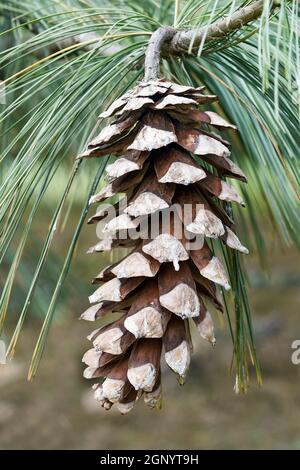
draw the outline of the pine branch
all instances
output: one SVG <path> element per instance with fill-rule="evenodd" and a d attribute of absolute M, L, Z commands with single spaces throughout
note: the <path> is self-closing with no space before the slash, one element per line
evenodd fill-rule
<path fill-rule="evenodd" d="M 162 49 L 167 42 L 170 42 L 176 33 L 175 29 L 171 27 L 161 27 L 154 32 L 151 37 L 146 51 L 145 58 L 145 73 L 144 80 L 147 81 L 157 78 L 161 54 Z"/>
<path fill-rule="evenodd" d="M 152 79 L 158 75 L 158 70 L 160 57 L 177 56 L 197 53 L 200 45 L 210 41 L 225 37 L 259 18 L 262 14 L 264 7 L 264 0 L 257 0 L 233 13 L 230 18 L 223 18 L 216 21 L 210 25 L 202 27 L 198 30 L 192 29 L 178 31 L 174 28 L 169 26 L 158 28 L 152 35 L 147 48 L 145 60 L 145 78 Z M 51 44 L 51 51 L 56 52 L 70 46 L 83 44 L 83 49 L 90 50 L 94 48 L 95 44 L 84 45 L 85 39 L 92 39 L 96 42 L 102 38 L 95 33 L 91 32 L 72 37 L 60 42 Z M 274 0 L 270 5 L 270 13 L 281 4 L 281 0 Z M 38 32 L 33 30 L 31 25 L 31 31 Z"/>
<path fill-rule="evenodd" d="M 258 0 L 240 9 L 231 15 L 230 19 L 224 18 L 216 21 L 207 27 L 203 27 L 197 32 L 192 29 L 184 31 L 179 31 L 175 34 L 170 42 L 166 47 L 164 51 L 164 55 L 180 55 L 188 52 L 192 41 L 193 43 L 191 53 L 196 53 L 202 41 L 208 41 L 222 38 L 255 20 L 261 16 L 264 8 L 264 0 Z M 270 12 L 280 4 L 280 1 L 273 1 L 270 7 Z"/>

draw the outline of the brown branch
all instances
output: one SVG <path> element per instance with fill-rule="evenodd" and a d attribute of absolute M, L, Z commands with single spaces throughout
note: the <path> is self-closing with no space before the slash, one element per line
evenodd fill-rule
<path fill-rule="evenodd" d="M 169 27 L 161 27 L 156 30 L 152 35 L 149 42 L 145 55 L 145 71 L 144 80 L 147 81 L 157 78 L 158 74 L 159 67 L 161 55 L 161 51 L 166 43 L 171 41 L 176 32 L 175 28 Z"/>
<path fill-rule="evenodd" d="M 243 26 L 259 18 L 262 14 L 264 6 L 264 0 L 258 0 L 240 9 L 231 15 L 230 19 L 226 18 L 216 21 L 209 26 L 201 28 L 197 33 L 195 30 L 179 31 L 175 34 L 170 42 L 166 47 L 163 53 L 165 55 L 180 55 L 188 52 L 191 43 L 193 40 L 192 53 L 196 52 L 203 41 L 208 41 L 222 38 L 239 29 Z M 270 6 L 270 12 L 280 4 L 280 1 L 273 1 Z"/>
<path fill-rule="evenodd" d="M 262 14 L 264 6 L 264 0 L 257 0 L 233 13 L 230 18 L 223 18 L 216 21 L 207 27 L 205 26 L 197 31 L 193 29 L 177 31 L 172 27 L 167 26 L 158 28 L 151 36 L 145 55 L 145 75 L 144 80 L 146 81 L 157 78 L 159 70 L 159 65 L 161 57 L 176 56 L 187 54 L 189 53 L 194 54 L 198 52 L 199 47 L 202 43 L 223 38 L 239 29 L 243 26 L 259 18 Z M 58 51 L 65 47 L 66 44 L 71 45 L 76 43 L 79 47 L 84 37 L 98 38 L 95 32 L 79 35 L 51 45 L 52 50 Z M 273 0 L 270 4 L 270 13 L 281 4 L 281 0 Z M 93 44 L 83 47 L 89 51 L 95 46 Z M 192 47 L 190 51 L 189 50 L 192 42 Z"/>

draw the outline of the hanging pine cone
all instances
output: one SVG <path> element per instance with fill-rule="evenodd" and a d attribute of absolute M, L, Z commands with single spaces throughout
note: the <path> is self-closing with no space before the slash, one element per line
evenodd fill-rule
<path fill-rule="evenodd" d="M 91 203 L 98 203 L 122 193 L 126 196 L 114 206 L 116 213 L 104 226 L 105 237 L 88 252 L 104 252 L 121 245 L 131 250 L 122 260 L 102 270 L 92 282 L 102 284 L 89 299 L 92 306 L 81 315 L 84 320 L 94 321 L 114 311 L 122 315 L 117 321 L 96 330 L 89 337 L 94 346 L 82 357 L 87 366 L 83 374 L 87 378 L 103 378 L 102 383 L 94 385 L 95 397 L 107 410 L 115 403 L 122 414 L 129 412 L 140 396 L 151 407 L 158 407 L 161 399 L 161 355 L 163 347 L 166 363 L 183 383 L 189 366 L 191 350 L 191 341 L 189 319 L 193 320 L 202 337 L 214 344 L 213 321 L 206 306 L 207 300 L 222 312 L 222 306 L 217 295 L 217 285 L 230 289 L 226 272 L 220 261 L 211 251 L 209 239 L 218 239 L 231 248 L 247 253 L 247 249 L 241 244 L 234 231 L 233 222 L 217 200 L 244 203 L 233 187 L 224 181 L 224 176 L 246 181 L 244 174 L 230 159 L 230 144 L 218 135 L 210 131 L 211 127 L 219 130 L 236 128 L 214 112 L 198 110 L 199 105 L 215 102 L 216 96 L 202 94 L 203 89 L 171 83 L 164 80 L 142 82 L 134 89 L 115 101 L 100 117 L 107 118 L 114 116 L 113 123 L 104 128 L 88 145 L 81 157 L 99 157 L 109 154 L 119 155 L 118 159 L 107 167 L 107 185 L 91 198 Z M 106 210 L 101 208 L 89 220 L 90 224 L 105 218 Z M 185 208 L 189 208 L 189 220 L 185 216 Z M 178 226 L 183 232 L 178 236 Z M 169 224 L 162 223 L 165 218 Z"/>

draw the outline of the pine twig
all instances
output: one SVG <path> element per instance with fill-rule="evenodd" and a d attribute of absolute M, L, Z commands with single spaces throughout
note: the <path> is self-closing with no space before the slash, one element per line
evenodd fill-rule
<path fill-rule="evenodd" d="M 148 44 L 145 56 L 145 73 L 144 80 L 147 81 L 157 78 L 159 68 L 161 53 L 163 46 L 172 39 L 177 30 L 171 27 L 161 27 L 156 30 L 152 35 Z"/>
<path fill-rule="evenodd" d="M 231 15 L 230 19 L 226 18 L 216 21 L 209 26 L 201 28 L 197 33 L 192 29 L 184 31 L 177 31 L 172 27 L 160 27 L 151 36 L 145 55 L 145 81 L 152 80 L 158 77 L 159 65 L 161 56 L 167 57 L 174 55 L 181 55 L 189 53 L 189 49 L 192 41 L 194 42 L 190 52 L 194 54 L 202 43 L 211 40 L 219 39 L 239 29 L 243 26 L 253 21 L 261 16 L 264 6 L 264 0 L 258 0 L 240 9 Z M 273 1 L 270 7 L 270 12 L 280 4 L 280 1 Z"/>

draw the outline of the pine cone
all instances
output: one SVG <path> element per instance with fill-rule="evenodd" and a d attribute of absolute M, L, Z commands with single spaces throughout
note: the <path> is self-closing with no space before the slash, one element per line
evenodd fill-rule
<path fill-rule="evenodd" d="M 234 231 L 233 222 L 219 201 L 244 203 L 233 187 L 224 181 L 224 176 L 246 181 L 244 174 L 230 159 L 230 144 L 218 135 L 210 131 L 211 127 L 219 130 L 236 128 L 214 112 L 199 110 L 197 106 L 214 102 L 217 97 L 202 94 L 203 89 L 158 80 L 140 84 L 117 100 L 100 117 L 107 118 L 114 116 L 113 123 L 104 128 L 97 137 L 90 142 L 81 157 L 99 157 L 113 153 L 120 157 L 107 168 L 107 185 L 91 198 L 90 203 L 99 203 L 122 192 L 127 196 L 114 205 L 115 215 L 104 226 L 105 237 L 88 252 L 104 252 L 120 245 L 131 250 L 122 260 L 102 270 L 92 282 L 102 284 L 89 299 L 92 306 L 81 315 L 84 320 L 94 321 L 111 312 L 120 312 L 121 318 L 93 332 L 89 337 L 94 347 L 85 353 L 82 361 L 88 365 L 84 372 L 85 378 L 103 378 L 103 382 L 94 386 L 95 398 L 108 410 L 115 402 L 121 413 L 128 413 L 141 395 L 149 407 L 158 407 L 161 399 L 161 372 L 160 365 L 162 345 L 166 363 L 177 375 L 180 382 L 184 381 L 190 363 L 191 345 L 189 319 L 193 320 L 202 337 L 214 344 L 215 340 L 212 318 L 205 304 L 207 300 L 222 312 L 222 307 L 217 295 L 217 285 L 230 289 L 226 272 L 220 261 L 212 252 L 205 238 L 220 239 L 225 245 L 245 253 L 249 251 L 241 244 Z M 101 207 L 89 220 L 90 224 L 104 219 L 107 209 Z M 189 217 L 186 217 L 185 208 L 189 208 Z M 165 218 L 169 224 L 162 223 Z M 138 231 L 138 236 L 131 235 Z"/>

